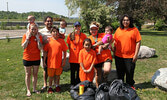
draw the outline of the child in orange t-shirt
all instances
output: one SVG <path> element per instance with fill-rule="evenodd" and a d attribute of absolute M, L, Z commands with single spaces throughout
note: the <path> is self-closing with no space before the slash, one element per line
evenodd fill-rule
<path fill-rule="evenodd" d="M 56 78 L 56 92 L 60 92 L 61 90 L 59 85 L 60 77 L 61 73 L 62 75 L 62 69 L 64 68 L 61 68 L 65 65 L 66 59 L 66 51 L 68 48 L 64 40 L 60 38 L 59 37 L 59 29 L 57 27 L 53 27 L 51 30 L 51 33 L 52 37 L 50 39 L 49 43 L 44 46 L 44 68 L 46 65 L 46 57 L 48 57 L 47 62 L 47 67 L 49 79 L 49 86 L 48 93 L 53 93 L 52 84 L 53 79 Z M 63 53 L 64 58 L 62 61 L 62 51 Z"/>
<path fill-rule="evenodd" d="M 96 54 L 94 50 L 90 48 L 93 46 L 92 45 L 91 40 L 87 38 L 87 39 L 84 40 L 83 45 L 84 48 L 79 52 L 79 58 L 80 68 L 79 75 L 81 82 L 87 80 L 91 82 L 93 81 L 94 75 L 94 64 L 97 63 L 96 58 Z"/>

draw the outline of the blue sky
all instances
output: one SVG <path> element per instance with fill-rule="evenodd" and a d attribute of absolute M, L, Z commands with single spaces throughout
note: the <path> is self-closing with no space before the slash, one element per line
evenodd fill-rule
<path fill-rule="evenodd" d="M 43 12 L 41 11 L 47 12 L 49 11 L 57 14 L 67 16 L 68 18 L 68 10 L 65 4 L 65 0 L 0 0 L 0 11 L 7 11 L 7 1 L 8 3 L 8 7 L 9 11 L 15 11 L 20 13 L 25 12 L 36 11 L 40 12 L 38 11 Z M 78 17 L 78 14 L 73 14 L 75 15 L 69 16 L 72 17 Z"/>

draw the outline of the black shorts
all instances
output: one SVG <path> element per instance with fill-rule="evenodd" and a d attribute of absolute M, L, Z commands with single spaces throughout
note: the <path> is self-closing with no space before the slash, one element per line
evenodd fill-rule
<path fill-rule="evenodd" d="M 99 63 L 94 66 L 96 68 L 98 68 L 102 67 L 105 62 L 109 62 L 112 63 L 112 60 L 108 59 L 104 62 Z"/>
<path fill-rule="evenodd" d="M 30 66 L 34 66 L 32 65 L 39 66 L 40 64 L 40 60 L 32 61 L 28 61 L 23 59 L 23 65 L 27 67 Z"/>

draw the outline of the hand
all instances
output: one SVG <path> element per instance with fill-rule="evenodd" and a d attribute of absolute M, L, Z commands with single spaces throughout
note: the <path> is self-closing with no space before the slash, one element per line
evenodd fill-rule
<path fill-rule="evenodd" d="M 39 40 L 40 42 L 39 36 L 38 34 L 36 35 L 35 36 L 38 42 Z"/>
<path fill-rule="evenodd" d="M 137 56 L 135 55 L 134 54 L 132 62 L 135 63 L 137 60 Z"/>
<path fill-rule="evenodd" d="M 88 71 L 84 69 L 83 71 L 86 73 L 88 73 Z"/>
<path fill-rule="evenodd" d="M 46 63 L 44 61 L 43 66 L 44 68 L 47 67 Z"/>
<path fill-rule="evenodd" d="M 66 66 L 65 65 L 65 62 L 62 62 L 62 67 Z"/>

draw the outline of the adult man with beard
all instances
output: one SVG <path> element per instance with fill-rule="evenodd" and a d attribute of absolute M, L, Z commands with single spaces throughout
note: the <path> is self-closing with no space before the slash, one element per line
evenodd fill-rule
<path fill-rule="evenodd" d="M 47 42 L 48 44 L 49 39 L 51 36 L 50 30 L 51 30 L 53 23 L 53 18 L 50 16 L 48 16 L 44 18 L 44 21 L 45 27 L 42 29 L 38 31 L 42 34 L 43 40 L 43 47 Z M 42 88 L 41 87 L 41 92 L 45 92 L 47 89 L 47 76 L 48 78 L 47 71 L 47 67 L 44 67 L 43 64 L 44 59 L 43 58 L 43 52 L 42 54 L 42 61 L 41 66 L 42 66 L 44 70 L 43 71 L 43 76 L 44 84 Z M 46 63 L 47 65 L 47 62 Z"/>

